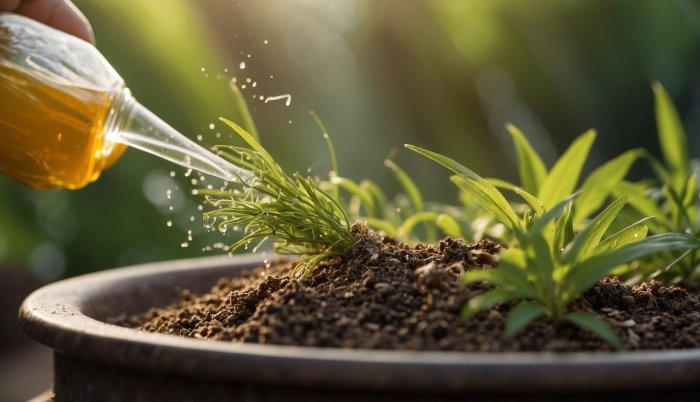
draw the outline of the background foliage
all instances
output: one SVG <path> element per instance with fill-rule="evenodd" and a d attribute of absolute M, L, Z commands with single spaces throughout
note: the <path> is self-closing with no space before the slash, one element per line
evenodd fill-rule
<path fill-rule="evenodd" d="M 427 0 L 423 1 L 317 0 L 150 0 L 144 3 L 113 0 L 74 0 L 92 22 L 100 50 L 108 57 L 142 103 L 190 137 L 201 134 L 209 145 L 233 140 L 217 117 L 238 118 L 227 83 L 234 76 L 240 84 L 251 78 L 244 90 L 265 146 L 287 170 L 325 175 L 330 167 L 325 145 L 307 112 L 317 110 L 334 138 L 342 175 L 355 181 L 369 177 L 385 187 L 388 195 L 400 188 L 382 161 L 394 151 L 399 165 L 411 175 L 431 200 L 455 202 L 453 189 L 440 168 L 399 148 L 402 143 L 412 143 L 446 154 L 458 155 L 485 176 L 517 180 L 515 154 L 504 124 L 509 121 L 523 130 L 549 167 L 574 137 L 593 127 L 599 133 L 586 170 L 632 147 L 657 148 L 651 81 L 662 81 L 677 106 L 689 136 L 690 156 L 699 155 L 696 135 L 700 124 L 700 7 L 693 1 L 615 0 L 581 0 L 524 2 L 515 0 Z M 21 187 L 7 178 L 0 178 L 0 269 L 27 268 L 44 280 L 132 263 L 202 255 L 202 247 L 221 241 L 221 234 L 205 232 L 183 170 L 132 149 L 97 182 L 80 191 L 35 191 Z M 281 101 L 266 103 L 252 97 L 292 94 L 289 108 Z M 186 249 L 179 246 L 192 229 L 194 239 Z"/>

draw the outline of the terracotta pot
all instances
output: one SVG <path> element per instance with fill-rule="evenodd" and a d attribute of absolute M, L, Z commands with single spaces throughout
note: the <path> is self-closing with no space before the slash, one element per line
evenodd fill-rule
<path fill-rule="evenodd" d="M 617 400 L 697 400 L 700 388 L 700 350 L 661 352 L 624 352 L 612 354 L 577 353 L 556 355 L 531 353 L 493 354 L 351 350 L 224 343 L 142 332 L 105 323 L 107 318 L 142 311 L 176 301 L 175 286 L 184 286 L 198 292 L 206 291 L 221 276 L 236 276 L 241 270 L 257 265 L 263 257 L 255 256 L 205 258 L 155 263 L 91 274 L 48 285 L 29 296 L 20 309 L 21 326 L 34 339 L 55 349 L 55 401 L 127 400 L 131 401 L 178 400 L 308 401 L 312 400 L 367 401 L 503 400 L 526 397 L 536 400 L 582 400 L 613 398 Z"/>

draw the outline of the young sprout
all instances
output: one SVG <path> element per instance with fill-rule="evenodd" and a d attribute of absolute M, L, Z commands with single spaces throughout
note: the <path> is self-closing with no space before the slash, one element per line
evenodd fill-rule
<path fill-rule="evenodd" d="M 462 280 L 466 283 L 484 281 L 494 284 L 496 288 L 470 300 L 463 310 L 463 318 L 468 319 L 478 311 L 506 301 L 520 301 L 506 319 L 506 336 L 513 336 L 535 319 L 545 316 L 554 322 L 568 321 L 595 333 L 617 348 L 623 345 L 614 331 L 603 321 L 592 314 L 569 310 L 569 305 L 597 282 L 621 264 L 661 251 L 672 250 L 692 250 L 700 248 L 700 240 L 686 234 L 661 234 L 644 239 L 646 232 L 645 219 L 641 220 L 605 238 L 607 231 L 628 200 L 623 195 L 608 206 L 579 232 L 575 233 L 573 201 L 566 198 L 553 205 L 551 200 L 565 197 L 559 190 L 549 190 L 544 181 L 538 193 L 547 195 L 546 202 L 524 191 L 520 193 L 534 212 L 519 216 L 500 191 L 490 182 L 452 159 L 428 150 L 410 145 L 405 145 L 410 149 L 440 164 L 457 174 L 451 179 L 464 191 L 471 195 L 509 229 L 517 242 L 517 247 L 512 247 L 503 253 L 496 268 L 467 272 Z M 569 182 L 568 187 L 573 189 L 574 182 Z"/>
<path fill-rule="evenodd" d="M 324 259 L 334 256 L 344 255 L 347 249 L 356 242 L 348 216 L 336 199 L 321 189 L 312 178 L 304 177 L 297 173 L 287 174 L 253 136 L 235 123 L 222 118 L 221 120 L 233 129 L 245 142 L 246 147 L 230 146 L 217 146 L 218 154 L 252 174 L 248 177 L 240 177 L 231 190 L 198 190 L 215 209 L 205 213 L 205 218 L 218 222 L 218 228 L 224 232 L 228 228 L 242 227 L 243 238 L 229 247 L 231 252 L 255 239 L 263 240 L 270 238 L 274 241 L 275 251 L 282 254 L 303 255 L 293 272 L 297 276 L 307 275 Z"/>

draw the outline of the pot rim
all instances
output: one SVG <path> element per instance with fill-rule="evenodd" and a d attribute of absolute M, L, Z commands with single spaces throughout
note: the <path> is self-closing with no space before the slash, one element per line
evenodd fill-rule
<path fill-rule="evenodd" d="M 181 275 L 210 275 L 214 278 L 238 273 L 261 264 L 266 255 L 254 255 L 204 257 L 144 264 L 89 274 L 60 281 L 40 288 L 27 297 L 20 308 L 21 326 L 29 336 L 57 351 L 91 361 L 113 364 L 123 367 L 220 380 L 253 381 L 269 383 L 383 388 L 388 380 L 397 381 L 406 389 L 489 390 L 506 388 L 510 392 L 529 390 L 625 390 L 658 389 L 682 386 L 697 387 L 700 382 L 700 349 L 661 351 L 625 351 L 612 353 L 590 352 L 566 353 L 478 353 L 421 351 L 359 350 L 233 343 L 203 340 L 139 331 L 103 322 L 86 314 L 96 303 L 96 299 L 110 293 L 116 296 L 128 291 L 137 283 L 141 286 L 156 285 L 165 278 Z"/>

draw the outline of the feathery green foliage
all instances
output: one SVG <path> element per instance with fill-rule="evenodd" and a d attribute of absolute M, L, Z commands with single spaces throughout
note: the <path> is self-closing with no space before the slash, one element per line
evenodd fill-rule
<path fill-rule="evenodd" d="M 327 193 L 311 178 L 304 177 L 297 173 L 287 174 L 253 136 L 235 123 L 222 118 L 245 142 L 246 147 L 228 146 L 216 146 L 217 153 L 243 169 L 236 173 L 240 180 L 232 184 L 235 188 L 220 190 L 198 190 L 215 209 L 205 213 L 205 218 L 212 224 L 216 224 L 221 231 L 241 227 L 244 237 L 229 247 L 231 251 L 248 244 L 255 239 L 265 240 L 270 237 L 274 242 L 276 252 L 284 254 L 303 255 L 295 269 L 295 276 L 307 275 L 321 260 L 333 256 L 343 255 L 356 240 L 352 233 L 350 221 L 345 211 L 335 198 Z"/>

